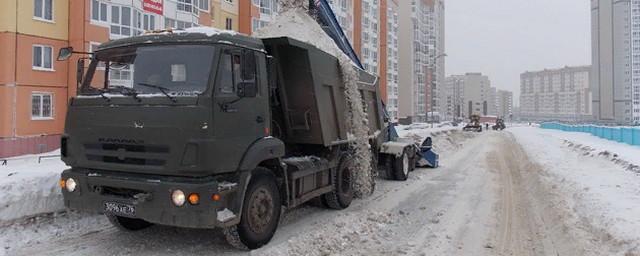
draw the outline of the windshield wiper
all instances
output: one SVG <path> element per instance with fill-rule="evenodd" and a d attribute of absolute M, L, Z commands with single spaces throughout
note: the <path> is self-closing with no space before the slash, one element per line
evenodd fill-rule
<path fill-rule="evenodd" d="M 138 85 L 146 87 L 158 89 L 160 91 L 168 98 L 174 103 L 178 102 L 177 101 L 175 97 L 172 96 L 167 92 L 171 90 L 170 89 L 160 86 L 151 84 L 143 83 L 137 83 L 137 85 Z"/>
<path fill-rule="evenodd" d="M 131 96 L 136 100 L 139 102 L 141 102 L 141 100 L 138 96 L 138 94 L 136 90 L 132 88 L 124 86 L 119 85 L 117 86 L 111 86 L 106 90 L 117 89 L 114 91 L 116 91 L 126 96 Z"/>

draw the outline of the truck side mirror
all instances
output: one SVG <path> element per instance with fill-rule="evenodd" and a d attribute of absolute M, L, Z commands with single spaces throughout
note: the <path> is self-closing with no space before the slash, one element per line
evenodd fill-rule
<path fill-rule="evenodd" d="M 76 78 L 78 84 L 81 84 L 82 81 L 84 76 L 85 62 L 85 60 L 81 58 L 82 59 L 79 59 L 77 63 Z"/>
<path fill-rule="evenodd" d="M 242 82 L 237 85 L 237 96 L 240 97 L 256 97 L 257 93 L 257 87 L 255 82 Z"/>
<path fill-rule="evenodd" d="M 72 56 L 73 52 L 73 47 L 64 47 L 66 48 L 61 48 L 59 51 L 57 59 L 59 61 L 64 61 L 68 59 Z"/>

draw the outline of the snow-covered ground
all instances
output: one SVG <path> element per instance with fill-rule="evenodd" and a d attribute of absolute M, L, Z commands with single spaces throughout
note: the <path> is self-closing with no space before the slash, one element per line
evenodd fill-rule
<path fill-rule="evenodd" d="M 250 255 L 619 255 L 627 256 L 640 255 L 640 193 L 640 176 L 631 165 L 638 164 L 640 149 L 592 137 L 585 134 L 546 130 L 534 127 L 512 127 L 502 132 L 461 132 L 461 127 L 444 126 L 431 129 L 429 125 L 398 126 L 399 135 L 419 141 L 428 135 L 434 137 L 434 147 L 441 156 L 441 167 L 437 169 L 417 169 L 406 182 L 378 179 L 375 193 L 368 198 L 357 200 L 347 210 L 335 211 L 309 205 L 287 211 L 273 240 L 262 248 L 249 252 Z M 0 223 L 0 255 L 198 255 L 205 254 L 228 255 L 247 255 L 228 246 L 219 231 L 188 229 L 157 226 L 140 232 L 128 233 L 116 230 L 101 216 L 62 212 Z M 27 160 L 20 169 L 15 161 L 12 170 L 21 170 L 23 178 L 50 176 L 49 181 L 39 183 L 52 195 L 56 195 L 58 174 L 65 166 L 57 160 L 48 160 L 47 164 L 35 165 Z M 42 175 L 32 175 L 37 169 L 46 169 Z M 18 181 L 16 174 L 6 177 Z M 0 184 L 13 184 L 2 179 Z M 6 167 L 0 171 L 4 177 Z M 21 194 L 12 190 L 13 195 Z"/>
<path fill-rule="evenodd" d="M 523 127 L 509 129 L 532 159 L 542 167 L 544 180 L 552 185 L 553 192 L 561 196 L 576 222 L 584 228 L 600 234 L 606 239 L 619 246 L 620 251 L 635 249 L 636 254 L 640 249 L 640 175 L 637 168 L 640 163 L 640 147 L 628 145 L 598 138 L 589 134 Z"/>
<path fill-rule="evenodd" d="M 0 165 L 0 211 L 0 225 L 4 222 L 25 217 L 46 213 L 58 212 L 64 209 L 62 197 L 58 183 L 61 172 L 68 167 L 60 160 L 58 150 L 44 154 L 36 155 L 28 155 L 7 159 L 6 165 Z M 39 164 L 38 162 L 40 157 L 42 158 Z"/>

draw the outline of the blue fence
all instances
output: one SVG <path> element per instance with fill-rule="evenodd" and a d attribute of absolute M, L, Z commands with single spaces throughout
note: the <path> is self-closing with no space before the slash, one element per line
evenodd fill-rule
<path fill-rule="evenodd" d="M 569 125 L 558 123 L 543 123 L 539 126 L 544 129 L 552 129 L 565 131 L 572 132 L 581 132 L 590 134 L 601 138 L 619 142 L 624 143 L 631 145 L 640 145 L 640 128 L 622 127 L 606 127 L 591 125 Z"/>

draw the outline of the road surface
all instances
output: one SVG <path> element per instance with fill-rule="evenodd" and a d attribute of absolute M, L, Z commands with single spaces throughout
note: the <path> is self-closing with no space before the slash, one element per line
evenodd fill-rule
<path fill-rule="evenodd" d="M 613 246 L 597 233 L 588 231 L 579 223 L 569 221 L 570 214 L 549 199 L 557 197 L 541 178 L 546 171 L 529 158 L 510 132 L 491 132 L 476 134 L 465 134 L 457 132 L 438 138 L 435 143 L 449 143 L 442 156 L 440 169 L 417 169 L 407 182 L 379 180 L 374 195 L 364 200 L 356 200 L 347 210 L 337 211 L 311 206 L 302 207 L 286 213 L 273 240 L 263 248 L 250 252 L 239 251 L 228 246 L 219 231 L 184 229 L 157 226 L 135 233 L 124 233 L 110 226 L 103 217 L 68 215 L 41 218 L 0 228 L 0 232 L 14 232 L 17 237 L 21 235 L 38 238 L 5 245 L 5 254 L 10 255 L 197 255 L 205 254 L 226 255 L 503 255 L 606 255 Z"/>

